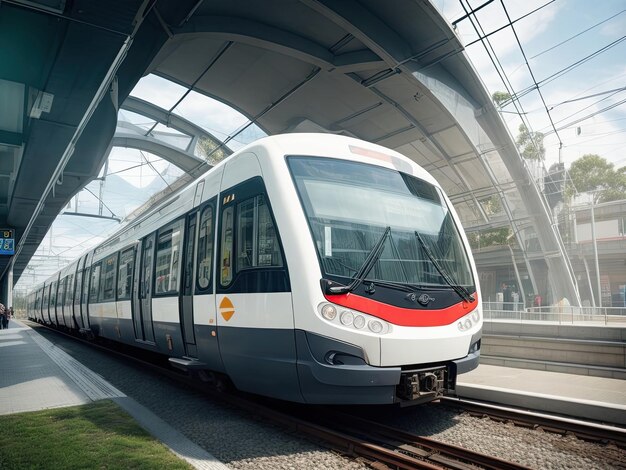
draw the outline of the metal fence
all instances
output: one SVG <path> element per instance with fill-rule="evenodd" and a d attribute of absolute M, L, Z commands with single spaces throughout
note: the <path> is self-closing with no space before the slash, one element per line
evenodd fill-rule
<path fill-rule="evenodd" d="M 623 323 L 626 327 L 626 307 L 596 307 L 554 306 L 523 308 L 521 303 L 483 302 L 484 320 L 489 321 L 494 320 L 498 320 L 522 322 L 526 321 L 531 322 L 549 322 L 563 324 L 592 323 L 605 325 Z"/>

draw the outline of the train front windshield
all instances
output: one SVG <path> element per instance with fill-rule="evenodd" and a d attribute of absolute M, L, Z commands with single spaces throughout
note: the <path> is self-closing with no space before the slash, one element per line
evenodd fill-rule
<path fill-rule="evenodd" d="M 475 289 L 468 258 L 458 231 L 441 191 L 430 183 L 401 172 L 367 164 L 328 158 L 288 157 L 288 164 L 308 220 L 321 264 L 324 277 L 346 284 L 353 280 L 377 244 L 382 243 L 382 250 L 376 261 L 364 276 L 366 280 L 405 284 L 430 288 L 450 288 L 451 282 L 471 292 Z"/>

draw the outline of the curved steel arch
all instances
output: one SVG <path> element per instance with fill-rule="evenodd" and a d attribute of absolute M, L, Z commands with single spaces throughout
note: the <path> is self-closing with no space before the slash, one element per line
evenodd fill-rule
<path fill-rule="evenodd" d="M 111 147 L 120 147 L 133 148 L 139 150 L 144 150 L 160 157 L 176 166 L 192 176 L 198 176 L 211 168 L 211 165 L 189 153 L 183 152 L 179 149 L 148 136 L 116 134 L 111 141 Z"/>
<path fill-rule="evenodd" d="M 193 138 L 192 143 L 190 146 L 192 148 L 197 139 L 202 137 L 207 138 L 220 145 L 226 154 L 229 155 L 233 152 L 228 146 L 222 144 L 220 140 L 212 134 L 201 127 L 186 119 L 174 113 L 154 104 L 133 96 L 128 96 L 121 106 L 121 109 L 127 110 L 147 117 L 160 123 L 177 130 Z"/>

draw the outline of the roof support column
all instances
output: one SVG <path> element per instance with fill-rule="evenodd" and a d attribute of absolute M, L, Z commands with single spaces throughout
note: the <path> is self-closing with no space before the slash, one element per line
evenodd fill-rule
<path fill-rule="evenodd" d="M 574 279 L 573 271 L 559 234 L 555 229 L 547 207 L 543 200 L 539 190 L 515 148 L 511 147 L 510 143 L 502 141 L 495 132 L 488 132 L 493 129 L 500 129 L 503 134 L 508 135 L 508 131 L 494 110 L 484 108 L 482 113 L 476 117 L 479 122 L 483 121 L 487 124 L 483 126 L 492 142 L 500 149 L 500 153 L 528 210 L 528 213 L 532 215 L 530 219 L 544 253 L 558 253 L 560 256 L 546 256 L 545 261 L 548 265 L 550 282 L 556 297 L 555 302 L 566 297 L 573 306 L 581 306 L 580 297 Z"/>

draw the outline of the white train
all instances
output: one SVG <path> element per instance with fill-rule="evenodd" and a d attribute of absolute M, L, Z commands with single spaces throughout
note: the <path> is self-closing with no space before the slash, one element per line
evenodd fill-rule
<path fill-rule="evenodd" d="M 352 138 L 323 134 L 287 134 L 259 139 L 214 167 L 192 185 L 179 191 L 35 289 L 29 297 L 29 316 L 35 320 L 165 354 L 176 368 L 227 375 L 238 389 L 294 402 L 348 404 L 420 403 L 434 399 L 455 386 L 457 375 L 475 368 L 479 360 L 482 314 L 476 271 L 466 237 L 452 205 L 435 180 L 426 171 L 407 158 L 386 148 Z"/>

